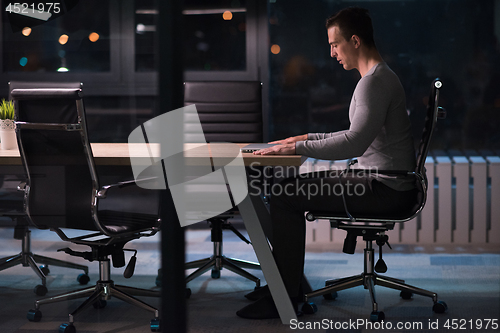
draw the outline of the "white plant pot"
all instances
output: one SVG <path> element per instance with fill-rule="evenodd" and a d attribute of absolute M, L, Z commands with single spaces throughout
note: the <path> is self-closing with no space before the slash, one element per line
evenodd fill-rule
<path fill-rule="evenodd" d="M 17 149 L 17 142 L 15 128 L 15 124 L 13 120 L 6 119 L 8 120 L 0 120 L 0 139 L 1 149 L 8 150 Z"/>

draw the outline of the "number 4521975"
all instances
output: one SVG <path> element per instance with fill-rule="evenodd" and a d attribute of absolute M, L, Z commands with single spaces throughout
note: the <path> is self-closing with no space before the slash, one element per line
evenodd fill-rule
<path fill-rule="evenodd" d="M 474 330 L 491 329 L 496 330 L 499 328 L 498 319 L 468 319 L 470 320 L 462 319 L 448 319 L 444 324 L 444 328 L 448 329 L 457 330 Z"/>
<path fill-rule="evenodd" d="M 5 10 L 10 13 L 23 14 L 27 14 L 32 13 L 36 11 L 40 13 L 45 12 L 58 14 L 61 10 L 60 3 L 56 2 L 40 2 L 36 4 L 32 3 L 33 4 L 24 3 L 9 3 Z"/>

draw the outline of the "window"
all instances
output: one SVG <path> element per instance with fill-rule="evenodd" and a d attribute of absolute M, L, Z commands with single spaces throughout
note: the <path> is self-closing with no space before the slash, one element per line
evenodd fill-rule
<path fill-rule="evenodd" d="M 184 20 L 185 60 L 186 70 L 205 71 L 246 71 L 246 9 L 241 1 L 224 1 L 220 2 L 211 8 L 203 8 L 191 3 L 194 1 L 187 1 L 187 5 L 184 11 Z"/>
<path fill-rule="evenodd" d="M 247 10 L 245 0 L 221 0 L 215 1 L 185 0 L 184 5 L 184 27 L 182 32 L 184 39 L 185 70 L 190 71 L 203 71 L 207 72 L 226 71 L 247 71 Z M 154 71 L 155 67 L 154 52 L 157 12 L 154 8 L 154 0 L 135 0 L 135 71 L 140 72 Z"/>
<path fill-rule="evenodd" d="M 88 0 L 82 1 L 69 0 L 58 2 L 59 6 L 38 6 L 43 3 L 36 1 L 26 1 L 16 7 L 11 7 L 10 11 L 3 11 L 3 72 L 9 73 L 16 72 L 84 72 L 109 72 L 111 67 L 110 52 L 109 0 Z M 34 18 L 21 14 L 31 12 L 35 14 L 44 12 L 51 15 L 46 22 L 44 18 Z"/>
<path fill-rule="evenodd" d="M 136 0 L 135 4 L 135 70 L 138 72 L 147 72 L 155 70 L 155 49 L 154 51 L 156 34 L 156 21 L 158 12 L 155 8 L 154 0 Z"/>

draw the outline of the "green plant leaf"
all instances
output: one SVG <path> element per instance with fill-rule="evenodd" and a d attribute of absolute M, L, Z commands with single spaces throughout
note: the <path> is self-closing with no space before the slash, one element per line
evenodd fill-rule
<path fill-rule="evenodd" d="M 5 119 L 9 119 L 13 120 L 14 118 L 14 105 L 12 101 L 6 101 L 5 99 L 2 99 L 1 103 L 0 101 L 0 119 L 5 120 Z"/>

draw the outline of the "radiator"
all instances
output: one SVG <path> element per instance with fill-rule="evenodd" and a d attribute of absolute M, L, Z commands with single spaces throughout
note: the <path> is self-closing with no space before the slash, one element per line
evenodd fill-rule
<path fill-rule="evenodd" d="M 425 164 L 428 180 L 428 191 L 427 202 L 422 212 L 415 218 L 404 223 L 397 223 L 394 229 L 387 232 L 391 244 L 500 244 L 500 157 L 496 156 L 483 157 L 479 156 L 452 156 L 439 156 L 437 157 L 428 157 Z M 307 222 L 306 243 L 343 243 L 346 231 L 331 228 L 328 220 L 318 220 L 313 222 Z M 345 169 L 348 161 L 329 161 L 309 159 L 300 168 L 300 173 L 323 170 L 340 169 Z"/>

